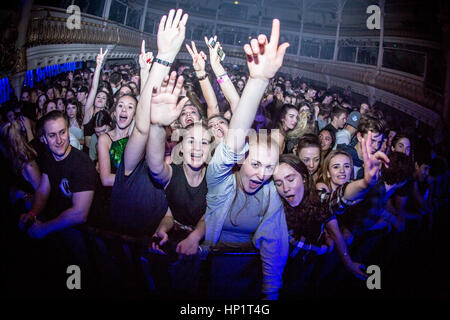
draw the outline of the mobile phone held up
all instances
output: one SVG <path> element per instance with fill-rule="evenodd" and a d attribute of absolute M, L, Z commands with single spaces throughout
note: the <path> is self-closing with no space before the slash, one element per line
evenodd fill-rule
<path fill-rule="evenodd" d="M 219 48 L 218 46 L 217 53 L 219 56 L 222 62 L 225 58 L 225 54 L 220 46 Z M 216 43 L 217 42 L 213 39 L 215 38 L 210 38 L 209 41 L 209 45 L 214 48 Z"/>

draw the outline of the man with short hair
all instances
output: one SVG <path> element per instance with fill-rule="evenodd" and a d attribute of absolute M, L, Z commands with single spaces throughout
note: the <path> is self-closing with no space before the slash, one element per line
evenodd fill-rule
<path fill-rule="evenodd" d="M 70 146 L 69 141 L 69 122 L 67 116 L 56 109 L 43 117 L 44 134 L 43 139 L 50 152 L 45 153 L 41 162 L 42 177 L 38 188 L 35 193 L 33 205 L 28 213 L 21 215 L 19 225 L 22 229 L 26 229 L 31 238 L 43 238 L 50 234 L 57 233 L 63 236 L 71 235 L 71 243 L 77 235 L 69 229 L 86 222 L 90 210 L 98 180 L 96 170 L 86 154 Z M 80 248 L 72 247 L 75 251 Z"/>
<path fill-rule="evenodd" d="M 371 138 L 371 147 L 372 153 L 379 151 L 382 145 L 385 133 L 386 123 L 383 119 L 378 118 L 367 115 L 360 118 L 356 135 L 358 142 L 354 146 L 350 144 L 348 145 L 338 145 L 337 149 L 346 151 L 352 156 L 354 168 L 353 172 L 354 176 L 353 179 L 361 179 L 364 175 L 363 160 L 361 142 L 363 138 L 367 139 L 369 131 L 373 132 L 372 133 Z"/>
<path fill-rule="evenodd" d="M 352 111 L 349 115 L 347 119 L 346 123 L 343 129 L 339 130 L 336 134 L 336 142 L 334 150 L 335 149 L 336 149 L 338 145 L 343 144 L 341 145 L 346 145 L 350 144 L 355 136 L 361 116 L 361 114 L 357 111 Z M 356 142 L 355 140 L 353 145 L 355 145 L 357 141 Z"/>
<path fill-rule="evenodd" d="M 335 136 L 336 135 L 338 130 L 344 128 L 344 127 L 346 123 L 348 114 L 348 110 L 339 106 L 337 106 L 332 109 L 331 114 L 331 121 L 324 129 L 330 130 L 334 132 Z"/>

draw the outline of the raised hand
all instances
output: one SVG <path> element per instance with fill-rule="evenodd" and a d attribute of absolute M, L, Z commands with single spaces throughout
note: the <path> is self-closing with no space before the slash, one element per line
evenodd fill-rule
<path fill-rule="evenodd" d="M 101 66 L 108 51 L 108 49 L 103 53 L 102 49 L 101 47 L 100 52 L 97 56 L 96 59 L 97 66 Z"/>
<path fill-rule="evenodd" d="M 248 67 L 251 78 L 257 78 L 265 80 L 268 80 L 274 76 L 281 66 L 286 51 L 289 46 L 289 43 L 284 43 L 279 46 L 278 45 L 280 33 L 280 23 L 278 19 L 273 19 L 272 30 L 270 38 L 270 42 L 267 41 L 267 37 L 264 35 L 259 35 L 257 39 L 252 39 L 250 43 L 244 46 L 244 50 L 247 56 Z"/>
<path fill-rule="evenodd" d="M 169 11 L 168 16 L 164 15 L 160 21 L 158 30 L 157 39 L 158 55 L 163 55 L 168 57 L 165 58 L 173 60 L 179 51 L 183 42 L 184 42 L 185 36 L 186 25 L 188 18 L 188 14 L 181 14 L 183 13 L 182 9 L 178 9 L 175 15 L 175 10 L 173 9 Z"/>
<path fill-rule="evenodd" d="M 154 86 L 151 107 L 151 123 L 155 125 L 164 126 L 168 126 L 178 118 L 184 105 L 189 99 L 185 97 L 177 103 L 180 94 L 182 89 L 184 79 L 181 75 L 176 81 L 177 72 L 173 71 L 170 76 L 166 76 L 159 91 Z"/>
<path fill-rule="evenodd" d="M 145 52 L 145 40 L 143 40 L 141 46 L 141 52 L 139 56 L 139 60 L 140 68 L 149 70 L 151 65 L 151 61 L 153 60 L 153 56 L 152 52 Z"/>
<path fill-rule="evenodd" d="M 381 167 L 384 164 L 387 168 L 390 160 L 383 152 L 379 151 L 372 155 L 372 149 L 371 145 L 372 137 L 372 133 L 370 130 L 367 135 L 367 139 L 363 138 L 361 142 L 364 164 L 364 180 L 369 186 L 373 186 L 377 182 L 379 175 Z"/>
<path fill-rule="evenodd" d="M 192 57 L 194 70 L 197 72 L 200 71 L 205 71 L 205 67 L 207 58 L 206 54 L 202 51 L 198 52 L 194 41 L 191 41 L 192 48 L 187 44 L 186 43 L 186 48 L 189 53 Z"/>
<path fill-rule="evenodd" d="M 221 48 L 220 43 L 221 42 L 217 42 L 217 36 L 214 36 L 214 41 L 216 41 L 215 45 L 213 48 L 209 43 L 208 37 L 204 36 L 205 42 L 209 49 L 210 59 L 211 66 L 213 67 L 217 65 L 221 65 L 221 59 L 218 54 L 217 52 L 218 48 Z"/>

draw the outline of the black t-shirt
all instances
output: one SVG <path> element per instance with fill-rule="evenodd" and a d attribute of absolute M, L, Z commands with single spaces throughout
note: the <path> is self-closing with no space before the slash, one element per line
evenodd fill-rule
<path fill-rule="evenodd" d="M 84 136 L 91 136 L 95 133 L 94 116 L 94 114 L 89 121 L 88 123 L 84 124 L 83 128 Z"/>
<path fill-rule="evenodd" d="M 327 130 L 331 132 L 334 132 L 335 137 L 338 131 L 338 129 L 337 129 L 330 123 L 326 125 L 322 130 Z"/>
<path fill-rule="evenodd" d="M 51 190 L 47 205 L 45 218 L 49 220 L 56 218 L 65 210 L 72 207 L 72 197 L 74 193 L 92 190 L 95 191 L 98 183 L 98 175 L 93 164 L 86 154 L 72 147 L 70 152 L 64 160 L 56 161 L 51 153 L 47 151 L 43 154 L 41 164 L 42 173 L 47 174 L 50 182 Z"/>
<path fill-rule="evenodd" d="M 144 157 L 140 162 L 132 173 L 126 177 L 124 174 L 124 168 L 125 158 L 123 157 L 120 165 L 115 177 L 115 180 L 111 195 L 111 204 L 110 208 L 111 218 L 114 230 L 121 233 L 134 236 L 152 235 L 156 230 L 160 222 L 166 213 L 168 208 L 167 200 L 163 189 L 160 185 L 153 181 Z"/>
<path fill-rule="evenodd" d="M 177 165 L 171 164 L 172 170 L 172 176 L 170 181 L 165 190 L 166 192 L 167 200 L 173 216 L 179 222 L 185 225 L 195 226 L 206 211 L 206 203 L 207 185 L 205 176 L 199 186 L 195 187 L 190 186 L 187 180 L 183 169 L 183 165 Z"/>

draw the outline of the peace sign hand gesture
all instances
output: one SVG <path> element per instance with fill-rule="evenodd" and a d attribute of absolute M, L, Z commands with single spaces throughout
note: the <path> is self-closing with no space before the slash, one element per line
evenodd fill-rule
<path fill-rule="evenodd" d="M 272 78 L 282 65 L 285 53 L 290 44 L 286 42 L 278 46 L 280 34 L 280 23 L 278 19 L 273 19 L 272 30 L 269 43 L 267 40 L 267 36 L 260 34 L 257 39 L 252 39 L 250 45 L 248 43 L 243 47 L 247 57 L 248 66 L 251 78 L 257 78 L 265 80 Z"/>
<path fill-rule="evenodd" d="M 370 130 L 367 135 L 367 139 L 363 138 L 361 142 L 364 164 L 364 180 L 368 186 L 373 186 L 378 180 L 381 167 L 384 164 L 387 168 L 390 160 L 382 151 L 378 151 L 373 154 L 372 153 L 371 140 L 372 142 L 372 133 Z"/>
<path fill-rule="evenodd" d="M 101 47 L 100 52 L 97 56 L 96 59 L 97 66 L 98 66 L 102 67 L 101 66 L 108 51 L 108 49 L 103 53 L 102 49 Z"/>
<path fill-rule="evenodd" d="M 145 52 L 145 40 L 143 40 L 141 46 L 141 53 L 139 56 L 139 60 L 140 68 L 143 69 L 149 70 L 151 65 L 151 61 L 153 60 L 153 56 L 152 52 Z"/>
<path fill-rule="evenodd" d="M 153 92 L 151 104 L 151 122 L 153 125 L 168 126 L 178 118 L 184 106 L 189 99 L 185 97 L 177 103 L 182 87 L 184 79 L 181 75 L 176 82 L 177 73 L 173 71 L 170 76 L 166 76 L 158 92 L 157 86 L 153 88 Z"/>
<path fill-rule="evenodd" d="M 191 41 L 192 49 L 191 48 L 188 44 L 186 44 L 186 48 L 189 53 L 192 57 L 194 70 L 197 72 L 201 71 L 205 71 L 205 67 L 207 58 L 206 54 L 202 51 L 198 52 L 194 41 Z"/>

